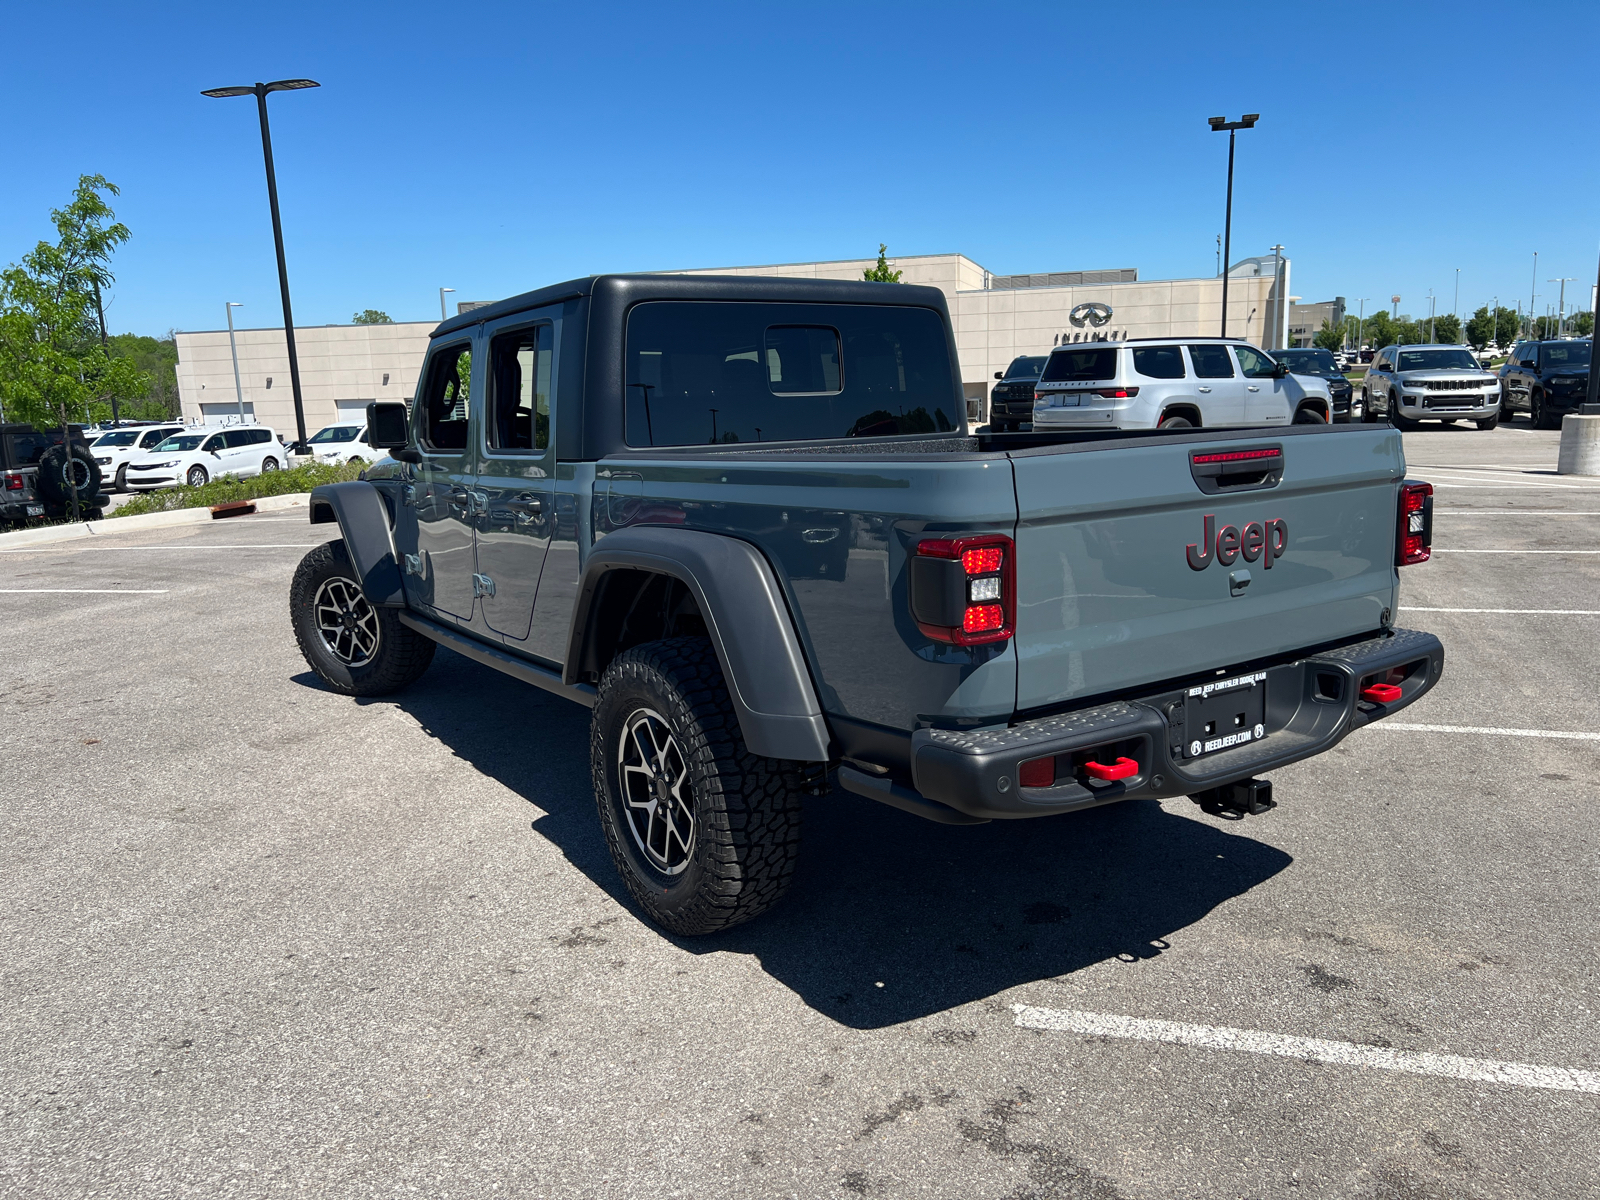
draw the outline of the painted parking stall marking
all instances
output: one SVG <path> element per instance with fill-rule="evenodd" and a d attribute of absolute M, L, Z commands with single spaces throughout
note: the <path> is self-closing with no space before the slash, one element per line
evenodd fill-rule
<path fill-rule="evenodd" d="M 0 588 L 0 594 L 86 594 L 109 595 L 125 594 L 132 595 L 145 595 L 168 594 L 169 589 L 138 589 L 110 588 L 104 589 L 82 588 Z"/>
<path fill-rule="evenodd" d="M 1565 610 L 1486 608 L 1464 608 L 1401 606 L 1400 611 L 1417 612 L 1513 615 L 1569 615 L 1592 616 L 1600 615 L 1600 610 Z"/>
<path fill-rule="evenodd" d="M 1428 1052 L 1379 1048 L 1343 1041 L 1278 1034 L 1254 1030 L 1138 1018 L 1076 1010 L 1060 1010 L 1014 1004 L 1015 1024 L 1021 1028 L 1141 1041 L 1167 1043 L 1288 1058 L 1303 1061 L 1368 1068 L 1530 1088 L 1600 1094 L 1600 1071 L 1482 1059 Z"/>
<path fill-rule="evenodd" d="M 1500 727 L 1482 727 L 1419 723 L 1410 723 L 1381 720 L 1364 727 L 1399 731 L 1504 736 L 1575 740 L 1600 741 L 1600 732 L 1584 731 L 1555 731 L 1520 729 Z"/>

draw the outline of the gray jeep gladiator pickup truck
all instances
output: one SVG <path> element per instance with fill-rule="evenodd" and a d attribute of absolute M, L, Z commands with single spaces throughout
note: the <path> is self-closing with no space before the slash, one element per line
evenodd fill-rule
<path fill-rule="evenodd" d="M 359 480 L 315 489 L 309 519 L 339 524 L 342 536 L 307 554 L 292 582 L 292 626 L 308 663 L 333 690 L 367 697 L 413 684 L 439 645 L 590 708 L 593 788 L 609 848 L 632 895 L 653 920 L 680 934 L 710 933 L 756 916 L 784 893 L 797 859 L 801 797 L 832 786 L 947 824 L 1054 815 L 1126 799 L 1189 796 L 1216 813 L 1262 812 L 1273 804 L 1263 772 L 1328 750 L 1356 729 L 1413 703 L 1441 677 L 1444 650 L 1434 636 L 1395 628 L 1399 566 L 1429 558 L 1432 487 L 1406 480 L 1400 434 L 1376 426 L 970 435 L 946 300 L 936 288 L 873 283 L 652 275 L 594 277 L 533 291 L 446 321 L 434 331 L 414 403 L 369 406 L 372 445 L 392 451 Z"/>

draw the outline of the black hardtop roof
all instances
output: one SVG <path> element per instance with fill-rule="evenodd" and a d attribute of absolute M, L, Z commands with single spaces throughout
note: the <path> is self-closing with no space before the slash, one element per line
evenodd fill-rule
<path fill-rule="evenodd" d="M 816 303 L 882 304 L 933 308 L 948 316 L 944 293 L 936 287 L 843 280 L 799 279 L 786 277 L 649 274 L 612 274 L 586 277 L 544 287 L 462 313 L 439 324 L 430 335 L 435 338 L 516 313 L 570 299 L 592 296 L 609 300 L 623 308 L 642 300 L 730 300 Z"/>

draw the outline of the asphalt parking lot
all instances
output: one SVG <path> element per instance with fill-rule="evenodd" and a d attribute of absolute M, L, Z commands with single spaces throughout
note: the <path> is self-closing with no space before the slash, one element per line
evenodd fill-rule
<path fill-rule="evenodd" d="M 1600 991 L 1596 977 L 1600 874 L 1600 479 L 1554 476 L 1558 435 L 1517 426 L 1430 428 L 1406 435 L 1411 474 L 1437 485 L 1435 560 L 1403 572 L 1401 624 L 1437 632 L 1448 651 L 1444 682 L 1400 717 L 1273 777 L 1279 809 L 1238 823 L 1210 817 L 1185 800 L 1116 806 L 1044 821 L 946 828 L 841 793 L 809 802 L 802 874 L 780 910 L 729 935 L 694 941 L 665 936 L 636 917 L 606 855 L 587 779 L 587 713 L 442 650 L 421 684 L 401 696 L 359 703 L 323 691 L 296 652 L 285 607 L 293 565 L 332 528 L 278 513 L 0 553 L 7 646 L 0 683 L 0 1196 L 876 1197 L 1026 1198 L 1579 1196 L 1600 1193 Z"/>

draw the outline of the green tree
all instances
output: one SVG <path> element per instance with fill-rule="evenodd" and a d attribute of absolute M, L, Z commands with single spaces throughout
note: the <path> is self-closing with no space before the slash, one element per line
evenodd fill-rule
<path fill-rule="evenodd" d="M 177 418 L 180 414 L 179 396 L 176 382 L 177 353 L 174 333 L 170 331 L 163 337 L 158 338 L 127 333 L 110 336 L 107 349 L 112 357 L 131 360 L 137 369 L 149 377 L 150 385 L 146 395 L 132 399 L 120 406 L 119 415 L 125 418 L 159 420 Z"/>
<path fill-rule="evenodd" d="M 385 312 L 369 308 L 353 315 L 352 324 L 384 324 L 393 323 L 392 318 Z"/>
<path fill-rule="evenodd" d="M 1439 343 L 1448 344 L 1458 344 L 1461 340 L 1461 323 L 1458 317 L 1453 314 L 1440 314 L 1433 318 L 1432 325 L 1433 340 Z"/>
<path fill-rule="evenodd" d="M 1515 309 L 1502 306 L 1492 313 L 1488 306 L 1480 306 L 1466 323 L 1466 341 L 1479 350 L 1491 342 L 1503 346 L 1507 345 L 1519 335 L 1521 323 L 1519 315 Z"/>
<path fill-rule="evenodd" d="M 105 195 L 116 196 L 119 190 L 101 175 L 82 176 L 68 206 L 51 213 L 58 235 L 57 243 L 41 242 L 21 260 L 0 274 L 0 416 L 48 426 L 109 415 L 111 399 L 133 399 L 148 394 L 151 380 L 130 359 L 111 356 L 104 328 L 102 293 L 115 280 L 109 266 L 113 251 L 130 237 L 127 227 L 115 221 Z"/>
<path fill-rule="evenodd" d="M 886 244 L 880 243 L 879 254 L 875 267 L 864 271 L 863 276 L 864 280 L 869 281 L 891 283 L 900 283 L 902 272 L 898 270 L 891 270 L 886 258 Z"/>
<path fill-rule="evenodd" d="M 1346 338 L 1346 330 L 1344 326 L 1334 326 L 1331 321 L 1325 320 L 1320 331 L 1314 336 L 1313 343 L 1316 347 L 1332 351 L 1338 351 L 1343 348 Z"/>
<path fill-rule="evenodd" d="M 1568 319 L 1568 331 L 1576 336 L 1583 337 L 1592 336 L 1594 329 L 1594 312 L 1579 312 L 1570 315 Z"/>

